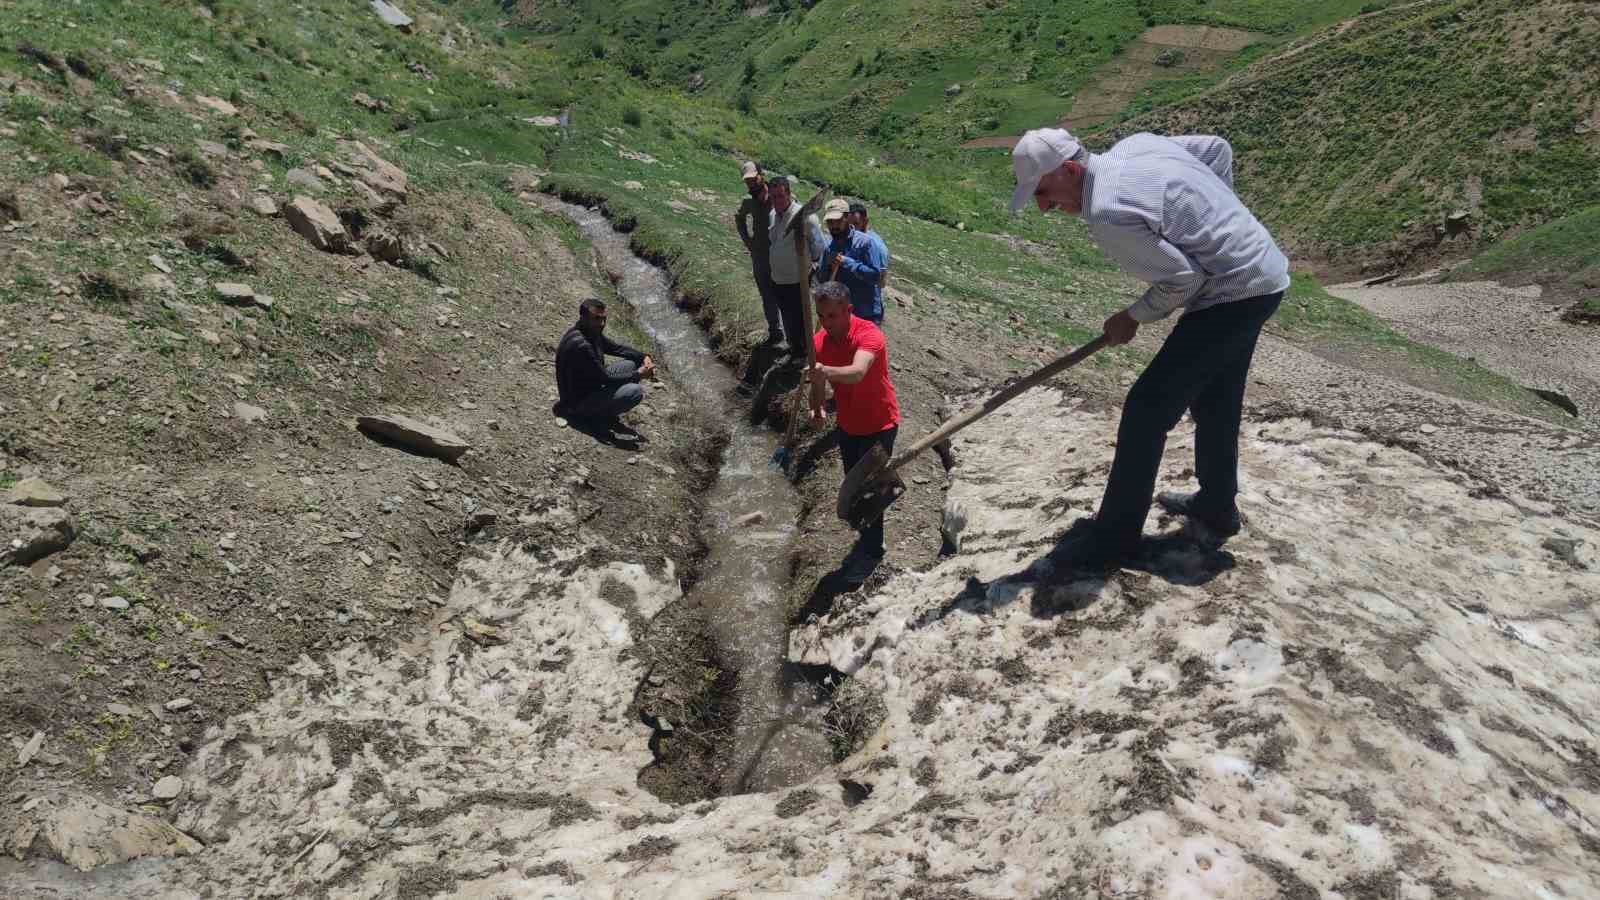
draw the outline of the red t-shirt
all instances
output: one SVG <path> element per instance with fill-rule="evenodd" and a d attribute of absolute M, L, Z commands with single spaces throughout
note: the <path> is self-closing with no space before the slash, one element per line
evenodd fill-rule
<path fill-rule="evenodd" d="M 829 337 L 825 329 L 819 329 L 813 338 L 817 361 L 825 366 L 844 367 L 853 364 L 858 348 L 872 353 L 875 357 L 864 378 L 856 384 L 832 384 L 836 401 L 838 426 L 848 435 L 863 436 L 877 434 L 899 423 L 899 414 L 895 392 L 889 379 L 886 342 L 882 331 L 869 321 L 852 315 L 846 338 L 836 340 Z"/>

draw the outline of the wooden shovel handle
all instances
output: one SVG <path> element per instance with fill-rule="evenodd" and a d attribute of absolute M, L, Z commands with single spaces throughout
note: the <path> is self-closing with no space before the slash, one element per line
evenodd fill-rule
<path fill-rule="evenodd" d="M 1057 359 L 990 396 L 980 404 L 964 411 L 890 460 L 882 471 L 883 476 L 894 471 L 921 453 L 945 440 L 955 433 L 992 412 L 1013 398 L 1074 366 L 1107 345 L 1104 335 Z"/>

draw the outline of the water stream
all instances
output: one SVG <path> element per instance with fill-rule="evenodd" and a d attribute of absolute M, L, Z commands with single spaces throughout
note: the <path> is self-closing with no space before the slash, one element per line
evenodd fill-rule
<path fill-rule="evenodd" d="M 824 705 L 815 687 L 788 664 L 788 613 L 781 595 L 800 508 L 797 495 L 785 477 L 769 463 L 775 444 L 771 432 L 749 425 L 745 405 L 737 399 L 735 375 L 715 358 L 702 330 L 673 303 L 666 273 L 632 254 L 627 237 L 615 231 L 600 212 L 542 197 L 541 206 L 573 219 L 593 245 L 604 268 L 616 278 L 616 290 L 636 309 L 639 322 L 660 347 L 673 382 L 689 394 L 710 421 L 726 422 L 730 435 L 718 477 L 706 496 L 702 538 L 708 549 L 702 576 L 687 599 L 704 610 L 723 664 L 737 672 L 738 710 L 732 743 L 726 750 L 720 781 L 723 794 L 770 790 L 800 783 L 831 762 L 831 750 L 820 723 Z M 751 513 L 760 513 L 759 522 L 746 522 Z"/>

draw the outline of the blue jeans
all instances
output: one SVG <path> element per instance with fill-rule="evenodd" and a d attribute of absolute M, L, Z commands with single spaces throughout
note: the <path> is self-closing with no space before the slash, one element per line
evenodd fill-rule
<path fill-rule="evenodd" d="M 1195 511 L 1218 516 L 1233 510 L 1237 489 L 1238 441 L 1247 376 L 1260 331 L 1282 301 L 1282 292 L 1221 304 L 1182 316 L 1151 363 L 1131 388 L 1123 407 L 1112 470 L 1095 520 L 1098 537 L 1116 550 L 1131 552 L 1137 545 L 1151 502 L 1167 435 L 1187 410 L 1195 422 L 1195 469 L 1200 485 Z"/>
<path fill-rule="evenodd" d="M 594 391 L 575 405 L 574 414 L 581 418 L 604 419 L 616 417 L 630 410 L 642 402 L 644 395 L 642 386 L 638 384 L 638 367 L 627 359 L 607 364 L 606 373 L 610 382 L 605 386 Z"/>

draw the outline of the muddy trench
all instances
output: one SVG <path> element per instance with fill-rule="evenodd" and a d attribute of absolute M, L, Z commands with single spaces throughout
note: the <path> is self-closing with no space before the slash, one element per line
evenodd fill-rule
<path fill-rule="evenodd" d="M 655 731 L 650 744 L 657 760 L 640 775 L 641 786 L 670 802 L 692 802 L 719 795 L 771 791 L 803 782 L 835 760 L 828 704 L 839 677 L 826 667 L 792 665 L 788 660 L 789 614 L 784 599 L 802 500 L 781 469 L 771 463 L 776 443 L 772 432 L 750 416 L 751 400 L 740 398 L 738 379 L 718 356 L 701 325 L 677 303 L 666 271 L 632 253 L 627 235 L 614 229 L 602 211 L 541 195 L 538 205 L 572 220 L 584 234 L 620 298 L 631 305 L 642 328 L 658 343 L 673 384 L 688 394 L 707 429 L 706 444 L 721 447 L 716 477 L 701 496 L 697 538 L 704 549 L 682 603 L 663 611 L 646 627 L 639 651 L 649 665 L 630 710 Z"/>

